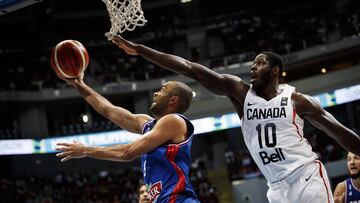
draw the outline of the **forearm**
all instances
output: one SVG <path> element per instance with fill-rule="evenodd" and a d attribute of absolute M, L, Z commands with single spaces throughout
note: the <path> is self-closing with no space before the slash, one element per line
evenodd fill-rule
<path fill-rule="evenodd" d="M 342 199 L 339 197 L 334 197 L 334 203 L 343 203 Z"/>
<path fill-rule="evenodd" d="M 331 132 L 327 132 L 332 134 L 332 137 L 334 137 L 342 147 L 351 152 L 355 154 L 360 155 L 360 137 L 355 133 L 349 129 L 344 126 L 343 126 Z"/>
<path fill-rule="evenodd" d="M 213 91 L 221 90 L 221 83 L 224 82 L 223 76 L 208 68 L 200 64 L 192 62 L 178 56 L 173 55 L 161 52 L 153 49 L 149 47 L 143 45 L 139 45 L 137 48 L 137 53 L 149 61 L 161 67 L 169 70 L 186 76 L 195 80 L 199 82 L 210 90 Z"/>
<path fill-rule="evenodd" d="M 360 137 L 354 132 L 348 128 L 343 125 L 333 117 L 330 113 L 325 111 L 324 114 L 325 119 L 323 119 L 328 121 L 329 122 L 325 122 L 324 127 L 326 128 L 323 128 L 324 132 L 333 138 L 344 148 L 352 153 L 360 155 Z"/>
<path fill-rule="evenodd" d="M 164 53 L 143 45 L 139 45 L 137 48 L 137 52 L 143 57 L 149 61 L 163 68 L 191 77 L 194 75 L 193 71 L 189 65 L 189 61 L 183 58 L 173 55 Z"/>
<path fill-rule="evenodd" d="M 343 148 L 355 154 L 360 154 L 360 137 L 355 133 L 351 130 L 346 127 L 336 120 L 336 118 L 319 106 L 321 105 L 309 96 L 293 95 L 294 99 L 296 99 L 296 105 L 297 109 L 301 109 L 297 112 L 305 112 L 305 118 L 307 118 L 309 122 L 329 136 L 336 140 L 336 142 L 340 144 Z"/>
<path fill-rule="evenodd" d="M 112 105 L 109 101 L 92 89 L 87 85 L 83 82 L 79 83 L 77 83 L 74 85 L 75 87 L 86 102 L 90 104 L 96 111 L 104 116 L 106 109 L 107 106 Z"/>
<path fill-rule="evenodd" d="M 107 160 L 122 162 L 129 161 L 133 160 L 133 158 L 130 154 L 128 148 L 129 150 L 129 146 L 125 144 L 126 145 L 119 145 L 107 147 L 87 147 L 84 153 L 85 153 L 86 156 L 96 159 Z"/>

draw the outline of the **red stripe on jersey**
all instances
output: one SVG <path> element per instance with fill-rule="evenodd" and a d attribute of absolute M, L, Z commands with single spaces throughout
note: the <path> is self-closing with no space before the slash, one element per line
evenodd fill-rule
<path fill-rule="evenodd" d="M 293 124 L 296 128 L 297 134 L 302 138 L 303 138 L 299 132 L 299 128 L 295 122 L 296 114 L 296 112 L 294 108 L 293 110 Z"/>
<path fill-rule="evenodd" d="M 330 198 L 328 188 L 325 180 L 323 176 L 322 170 L 322 166 L 321 162 L 315 160 L 315 162 L 319 164 L 319 172 L 322 179 L 324 183 L 326 190 L 328 199 L 328 203 L 330 203 Z"/>
<path fill-rule="evenodd" d="M 171 145 L 173 146 L 168 146 L 167 150 L 166 155 L 167 158 L 174 168 L 178 176 L 178 181 L 169 198 L 169 203 L 175 203 L 176 199 L 178 194 L 185 190 L 185 176 L 182 170 L 177 166 L 175 162 L 175 158 L 178 153 L 179 149 L 179 146 L 177 145 Z"/>

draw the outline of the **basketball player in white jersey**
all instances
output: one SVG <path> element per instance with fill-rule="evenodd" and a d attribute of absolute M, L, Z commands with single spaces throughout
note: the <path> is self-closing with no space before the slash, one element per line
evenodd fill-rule
<path fill-rule="evenodd" d="M 326 111 L 313 99 L 309 96 L 296 92 L 294 88 L 288 85 L 278 85 L 284 66 L 280 56 L 271 52 L 264 52 L 256 56 L 250 70 L 251 84 L 247 84 L 235 75 L 220 74 L 200 64 L 189 61 L 180 57 L 160 52 L 140 44 L 136 44 L 119 37 L 113 37 L 112 42 L 130 55 L 139 55 L 161 67 L 187 76 L 197 81 L 214 93 L 227 96 L 235 107 L 241 120 L 241 125 L 246 145 L 259 168 L 268 181 L 269 189 L 267 194 L 268 200 L 272 203 L 281 202 L 285 203 L 310 202 L 333 202 L 332 190 L 324 167 L 315 154 L 303 134 L 303 119 L 305 119 L 334 139 L 347 150 L 360 155 L 360 139 L 358 135 L 341 124 L 330 114 Z"/>

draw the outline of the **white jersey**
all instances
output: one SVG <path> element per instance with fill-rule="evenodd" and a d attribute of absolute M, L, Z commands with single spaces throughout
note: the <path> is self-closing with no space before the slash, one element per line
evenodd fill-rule
<path fill-rule="evenodd" d="M 303 136 L 303 120 L 297 115 L 295 110 L 292 105 L 291 96 L 295 89 L 294 87 L 285 84 L 279 86 L 279 94 L 271 100 L 267 101 L 261 97 L 257 96 L 255 92 L 251 86 L 246 96 L 243 110 L 244 114 L 242 118 L 242 130 L 245 142 L 254 160 L 269 183 L 280 181 L 285 178 L 301 166 L 314 161 L 318 156 L 313 152 L 311 147 L 307 141 Z"/>

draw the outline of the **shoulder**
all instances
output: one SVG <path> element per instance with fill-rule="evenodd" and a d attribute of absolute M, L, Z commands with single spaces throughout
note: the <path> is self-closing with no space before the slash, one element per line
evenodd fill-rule
<path fill-rule="evenodd" d="M 299 115 L 306 114 L 317 114 L 322 112 L 323 110 L 319 102 L 312 97 L 306 94 L 301 93 L 294 91 L 291 96 L 292 104 L 294 108 Z"/>
<path fill-rule="evenodd" d="M 159 119 L 156 125 L 159 125 L 174 126 L 172 127 L 186 125 L 185 119 L 181 116 L 177 114 L 168 114 Z"/>
<path fill-rule="evenodd" d="M 311 96 L 295 91 L 293 92 L 292 93 L 291 97 L 294 103 L 295 102 L 300 104 L 310 102 L 310 100 L 312 100 Z"/>
<path fill-rule="evenodd" d="M 250 88 L 250 85 L 248 84 L 239 77 L 235 75 L 227 74 L 221 74 L 224 78 L 228 84 L 236 85 L 243 88 L 248 89 Z"/>
<path fill-rule="evenodd" d="M 245 99 L 246 95 L 250 88 L 250 85 L 248 84 L 239 77 L 234 75 L 228 74 L 222 74 L 222 75 L 225 79 L 227 87 L 228 93 L 228 95 L 227 96 L 234 102 L 238 103 L 243 104 L 243 103 Z"/>
<path fill-rule="evenodd" d="M 334 196 L 338 196 L 342 194 L 346 191 L 346 186 L 345 181 L 343 181 L 339 183 L 336 187 L 334 192 Z"/>

